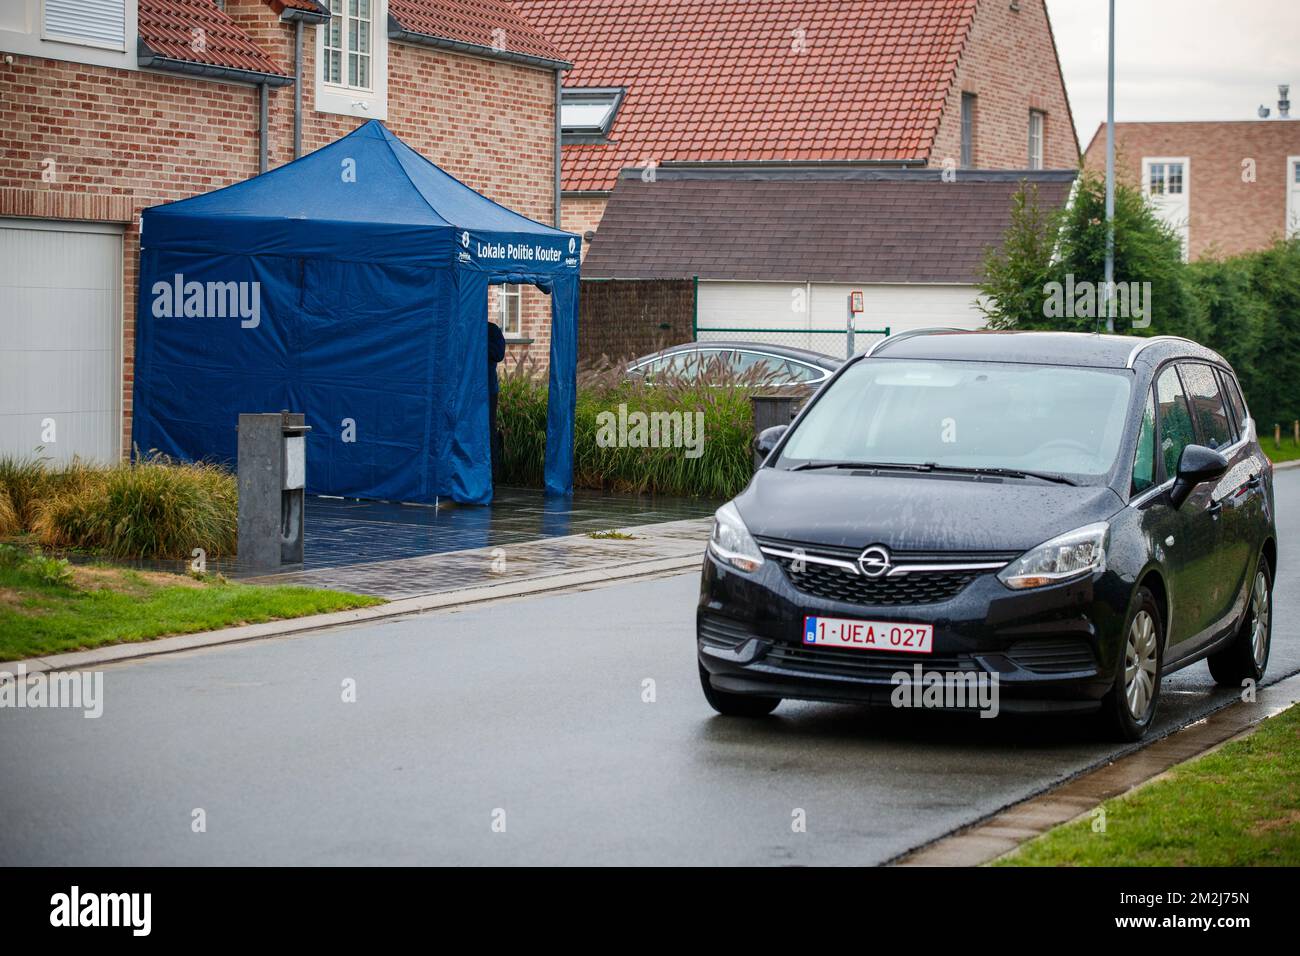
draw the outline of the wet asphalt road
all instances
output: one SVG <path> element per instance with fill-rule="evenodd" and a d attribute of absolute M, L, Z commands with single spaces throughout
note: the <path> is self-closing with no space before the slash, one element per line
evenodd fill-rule
<path fill-rule="evenodd" d="M 0 710 L 0 864 L 869 864 L 883 861 L 1050 785 L 1116 752 L 1070 718 L 986 720 L 811 704 L 784 703 L 771 719 L 753 722 L 716 717 L 699 694 L 692 621 L 698 578 L 687 575 L 117 665 L 104 670 L 105 711 L 97 721 L 68 710 Z M 1276 589 L 1271 681 L 1300 670 L 1300 469 L 1277 473 L 1283 567 Z M 1201 663 L 1165 680 L 1160 729 L 1187 723 L 1226 700 Z M 206 833 L 191 832 L 194 809 L 205 811 Z M 355 681 L 356 703 L 341 700 L 346 679 Z M 806 815 L 806 832 L 791 831 L 796 808 Z M 654 680 L 655 702 L 642 700 L 646 679 Z"/>

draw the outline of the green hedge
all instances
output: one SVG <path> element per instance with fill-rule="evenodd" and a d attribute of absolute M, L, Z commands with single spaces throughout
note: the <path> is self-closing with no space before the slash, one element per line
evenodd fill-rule
<path fill-rule="evenodd" d="M 580 373 L 576 406 L 574 482 L 580 488 L 726 499 L 740 492 L 752 474 L 752 426 L 751 390 L 742 383 L 728 383 L 711 386 L 697 383 L 665 382 L 652 385 L 624 381 L 621 368 L 610 368 Z M 497 417 L 505 445 L 501 479 L 507 486 L 542 487 L 547 409 L 547 386 L 535 367 L 516 364 L 502 375 Z M 621 404 L 631 413 L 703 414 L 703 440 L 699 457 L 688 457 L 684 447 L 603 447 L 597 432 L 611 421 L 602 412 L 618 418 Z"/>
<path fill-rule="evenodd" d="M 1202 343 L 1224 355 L 1237 371 L 1260 432 L 1271 432 L 1274 422 L 1286 425 L 1300 417 L 1300 238 L 1275 243 L 1265 250 L 1229 257 L 1211 256 L 1190 264 L 1182 262 L 1180 240 L 1154 213 L 1139 188 L 1122 181 L 1116 184 L 1115 249 L 1115 281 L 1151 282 L 1150 326 L 1132 329 L 1127 319 L 1117 319 L 1117 332 L 1141 335 L 1180 335 Z M 1000 248 L 988 251 L 981 287 L 982 307 L 992 328 L 1092 331 L 1100 325 L 1095 319 L 1046 316 L 1044 286 L 1050 282 L 1064 283 L 1066 276 L 1101 283 L 1104 272 L 1105 241 L 1104 182 L 1090 173 L 1082 177 L 1072 203 L 1063 210 L 1044 210 L 1033 187 L 1020 190 L 1013 202 L 1011 225 Z"/>

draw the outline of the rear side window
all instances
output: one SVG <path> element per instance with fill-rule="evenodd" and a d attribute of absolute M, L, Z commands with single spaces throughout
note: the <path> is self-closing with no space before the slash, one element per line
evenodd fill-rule
<path fill-rule="evenodd" d="M 1177 468 L 1183 449 L 1194 441 L 1191 417 L 1183 388 L 1176 370 L 1173 366 L 1169 366 L 1157 378 L 1156 389 L 1158 435 L 1161 459 L 1166 477 L 1173 477 L 1177 472 Z"/>
<path fill-rule="evenodd" d="M 1233 431 L 1214 370 L 1211 366 L 1199 363 L 1182 363 L 1180 370 L 1196 424 L 1197 432 L 1202 443 L 1216 449 L 1231 444 L 1233 440 Z"/>
<path fill-rule="evenodd" d="M 1245 435 L 1244 421 L 1247 415 L 1244 404 L 1238 385 L 1232 375 L 1221 371 L 1220 379 L 1223 384 L 1223 392 L 1228 401 L 1233 422 L 1239 435 Z"/>
<path fill-rule="evenodd" d="M 1155 402 L 1153 393 L 1148 391 L 1139 433 L 1132 475 L 1132 494 L 1137 494 L 1153 486 L 1156 478 L 1155 467 L 1155 451 L 1156 447 L 1155 430 Z"/>

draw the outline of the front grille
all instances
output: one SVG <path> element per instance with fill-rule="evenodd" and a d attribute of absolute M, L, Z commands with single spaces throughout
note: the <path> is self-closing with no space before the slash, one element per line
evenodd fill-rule
<path fill-rule="evenodd" d="M 801 592 L 821 598 L 857 604 L 886 606 L 928 604 L 947 600 L 955 596 L 984 571 L 969 571 L 921 573 L 874 579 L 834 567 L 805 562 L 803 571 L 791 571 L 792 559 L 778 559 L 792 585 Z"/>
<path fill-rule="evenodd" d="M 1080 639 L 1062 638 L 1019 642 L 1010 646 L 1006 656 L 1018 666 L 1029 671 L 1046 674 L 1060 674 L 1096 670 L 1097 663 L 1089 642 Z"/>
<path fill-rule="evenodd" d="M 837 547 L 776 539 L 758 538 L 761 547 L 803 554 L 802 570 L 794 570 L 796 559 L 770 555 L 782 568 L 793 587 L 802 593 L 819 598 L 855 604 L 881 606 L 902 606 L 939 603 L 953 598 L 978 577 L 993 570 L 953 570 L 919 571 L 873 579 L 847 569 L 810 560 L 820 557 L 854 564 L 863 548 Z M 894 565 L 926 565 L 1005 564 L 1016 557 L 1017 553 L 989 551 L 969 552 L 942 552 L 896 551 L 891 554 Z"/>
<path fill-rule="evenodd" d="M 698 618 L 697 635 L 701 643 L 717 648 L 734 649 L 756 636 L 745 623 L 713 614 L 703 614 Z"/>
<path fill-rule="evenodd" d="M 889 681 L 895 673 L 902 671 L 912 674 L 915 663 L 920 663 L 924 674 L 933 671 L 946 673 L 984 670 L 968 655 L 945 656 L 896 654 L 883 654 L 856 650 L 799 645 L 776 644 L 769 651 L 763 661 L 791 670 L 800 670 L 853 678 Z"/>

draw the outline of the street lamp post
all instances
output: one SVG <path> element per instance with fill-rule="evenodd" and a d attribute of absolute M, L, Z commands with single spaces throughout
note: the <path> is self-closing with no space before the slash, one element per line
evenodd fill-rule
<path fill-rule="evenodd" d="M 1106 223 L 1105 273 L 1102 296 L 1107 332 L 1114 333 L 1115 325 L 1111 305 L 1113 297 L 1115 227 L 1114 226 L 1115 186 L 1114 103 L 1115 68 L 1115 0 L 1109 0 L 1108 67 L 1107 96 L 1106 177 L 1105 215 Z"/>

